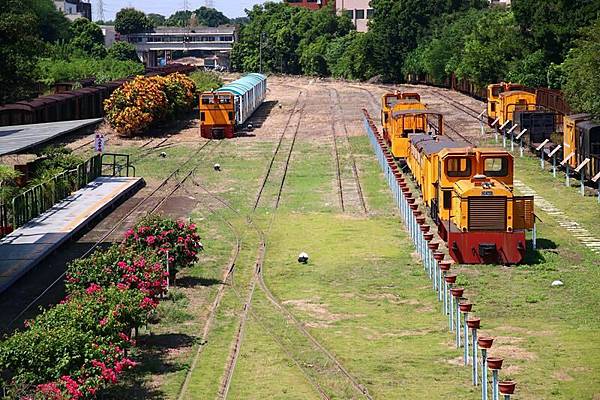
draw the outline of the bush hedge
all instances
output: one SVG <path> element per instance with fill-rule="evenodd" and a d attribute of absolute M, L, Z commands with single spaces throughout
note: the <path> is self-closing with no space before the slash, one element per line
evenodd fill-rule
<path fill-rule="evenodd" d="M 175 118 L 178 114 L 191 110 L 195 104 L 195 85 L 193 81 L 183 74 L 175 73 L 165 77 L 157 76 L 147 77 L 139 76 L 131 81 L 125 83 L 113 93 L 109 99 L 105 100 L 104 107 L 107 120 L 111 126 L 119 135 L 130 136 L 141 132 L 159 122 Z"/>
<path fill-rule="evenodd" d="M 193 265 L 202 246 L 195 225 L 152 215 L 127 232 L 124 242 L 104 250 L 96 251 L 91 257 L 73 262 L 68 268 L 66 282 L 67 296 L 61 303 L 45 311 L 34 319 L 26 321 L 24 330 L 15 333 L 0 343 L 0 382 L 10 398 L 31 399 L 93 399 L 102 390 L 118 382 L 123 373 L 137 364 L 127 356 L 127 350 L 136 344 L 130 332 L 148 323 L 167 287 L 166 263 L 168 255 L 172 276 L 177 270 Z"/>

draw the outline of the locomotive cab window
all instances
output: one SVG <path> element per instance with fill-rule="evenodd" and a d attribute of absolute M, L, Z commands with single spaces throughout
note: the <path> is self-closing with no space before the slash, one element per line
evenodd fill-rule
<path fill-rule="evenodd" d="M 471 174 L 471 159 L 464 157 L 457 157 L 455 158 L 450 158 L 446 160 L 446 172 L 448 177 L 469 177 Z"/>
<path fill-rule="evenodd" d="M 492 158 L 485 158 L 484 163 L 484 175 L 491 177 L 504 177 L 508 175 L 508 161 L 506 157 L 494 157 Z"/>
<path fill-rule="evenodd" d="M 206 97 L 202 97 L 202 104 L 214 104 L 214 100 L 213 97 L 204 96 Z"/>
<path fill-rule="evenodd" d="M 231 98 L 228 96 L 224 96 L 219 98 L 219 103 L 222 104 L 231 104 Z"/>

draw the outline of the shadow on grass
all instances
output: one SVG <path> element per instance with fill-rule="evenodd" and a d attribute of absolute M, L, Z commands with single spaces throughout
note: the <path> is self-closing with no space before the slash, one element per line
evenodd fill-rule
<path fill-rule="evenodd" d="M 194 343 L 195 338 L 191 336 L 183 334 L 160 334 L 158 335 L 145 335 L 138 338 L 138 346 L 134 358 L 140 364 L 126 375 L 126 379 L 120 384 L 111 388 L 103 393 L 99 398 L 106 399 L 163 399 L 167 397 L 163 391 L 156 387 L 149 381 L 149 377 L 162 375 L 180 371 L 187 369 L 185 365 L 174 363 L 169 360 L 169 354 L 191 347 Z"/>
<path fill-rule="evenodd" d="M 186 288 L 191 288 L 199 286 L 205 286 L 205 287 L 222 284 L 222 281 L 218 279 L 186 276 L 181 278 L 177 279 L 176 283 L 177 287 Z"/>
<path fill-rule="evenodd" d="M 547 239 L 537 239 L 537 246 L 536 251 L 532 249 L 532 240 L 527 240 L 526 246 L 528 250 L 527 251 L 523 260 L 522 264 L 529 265 L 536 265 L 541 264 L 546 262 L 546 259 L 541 251 L 548 250 L 556 250 L 557 246 L 555 242 Z"/>

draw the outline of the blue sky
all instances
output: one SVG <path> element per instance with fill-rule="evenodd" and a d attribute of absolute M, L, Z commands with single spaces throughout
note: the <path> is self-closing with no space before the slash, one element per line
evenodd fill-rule
<path fill-rule="evenodd" d="M 176 11 L 184 9 L 185 0 L 104 0 L 104 11 L 105 19 L 110 20 L 114 19 L 115 15 L 121 8 L 131 6 L 141 10 L 147 13 L 159 13 L 167 17 Z M 252 7 L 255 4 L 263 3 L 266 0 L 212 0 L 215 7 L 229 17 L 234 17 L 245 16 L 244 9 Z M 196 9 L 206 4 L 206 0 L 188 0 L 189 7 L 190 11 Z M 92 8 L 93 18 L 97 20 L 98 11 L 97 4 L 97 0 L 91 0 Z"/>

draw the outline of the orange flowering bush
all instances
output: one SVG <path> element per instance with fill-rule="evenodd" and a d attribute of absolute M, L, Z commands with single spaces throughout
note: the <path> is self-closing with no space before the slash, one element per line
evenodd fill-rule
<path fill-rule="evenodd" d="M 106 118 L 109 123 L 118 134 L 125 136 L 131 136 L 141 132 L 158 122 L 174 117 L 180 112 L 190 110 L 194 104 L 195 84 L 185 75 L 175 73 L 165 77 L 157 76 L 148 77 L 140 76 L 124 84 L 119 89 L 115 90 L 109 99 L 105 100 L 104 107 Z"/>

